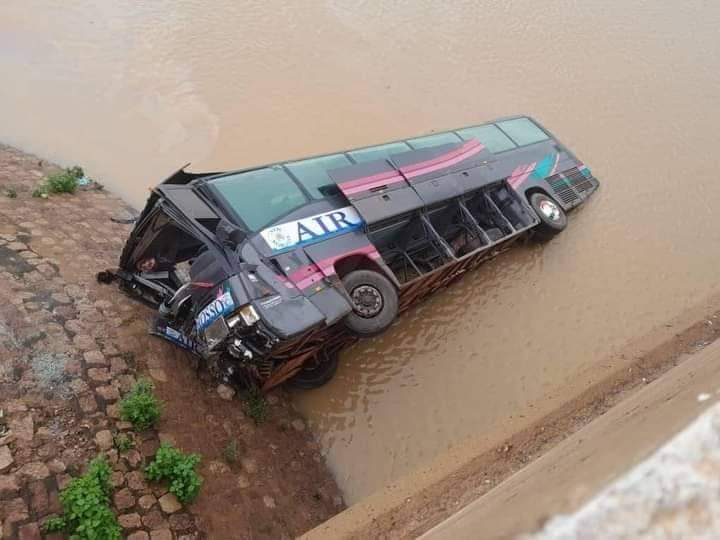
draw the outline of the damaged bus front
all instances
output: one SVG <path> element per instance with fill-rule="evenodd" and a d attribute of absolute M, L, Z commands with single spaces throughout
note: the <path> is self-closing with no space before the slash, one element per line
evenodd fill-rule
<path fill-rule="evenodd" d="M 219 377 L 226 381 L 260 385 L 267 389 L 286 380 L 301 388 L 312 388 L 327 382 L 335 372 L 339 350 L 356 339 L 382 334 L 402 311 L 421 298 L 446 285 L 530 230 L 546 239 L 565 229 L 567 211 L 585 201 L 599 185 L 587 167 L 536 122 L 528 117 L 513 117 L 491 123 L 343 152 L 233 172 L 194 174 L 179 170 L 154 190 L 122 253 L 119 268 L 100 274 L 103 281 L 118 279 L 122 289 L 158 307 L 153 332 L 202 357 Z"/>

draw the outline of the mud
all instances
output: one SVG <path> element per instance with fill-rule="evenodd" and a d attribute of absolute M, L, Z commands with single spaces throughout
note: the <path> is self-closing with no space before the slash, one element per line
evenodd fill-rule
<path fill-rule="evenodd" d="M 324 452 L 351 503 L 483 433 L 499 441 L 533 424 L 621 365 L 616 356 L 637 336 L 653 332 L 676 315 L 720 291 L 716 276 L 720 236 L 714 204 L 720 195 L 715 168 L 720 83 L 719 6 L 696 0 L 682 3 L 610 0 L 602 3 L 458 2 L 451 8 L 434 2 L 392 3 L 245 4 L 159 1 L 145 6 L 74 1 L 61 4 L 48 0 L 31 6 L 12 0 L 0 7 L 0 62 L 6 82 L 0 88 L 0 138 L 68 163 L 78 162 L 137 206 L 144 200 L 147 188 L 188 160 L 198 169 L 237 167 L 358 145 L 525 112 L 536 116 L 587 162 L 603 183 L 600 194 L 571 218 L 568 230 L 550 245 L 519 247 L 412 312 L 385 336 L 348 351 L 335 381 L 324 389 L 295 398 L 321 440 Z"/>

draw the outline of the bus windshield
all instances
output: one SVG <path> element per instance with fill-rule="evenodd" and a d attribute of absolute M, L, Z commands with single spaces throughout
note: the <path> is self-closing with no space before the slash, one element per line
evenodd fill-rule
<path fill-rule="evenodd" d="M 251 231 L 257 231 L 306 203 L 307 199 L 300 189 L 282 168 L 277 166 L 224 176 L 211 180 L 210 184 Z"/>

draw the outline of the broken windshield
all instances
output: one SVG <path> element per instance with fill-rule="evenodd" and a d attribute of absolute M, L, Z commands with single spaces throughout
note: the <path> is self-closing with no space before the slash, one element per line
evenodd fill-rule
<path fill-rule="evenodd" d="M 304 205 L 308 200 L 297 185 L 283 169 L 278 166 L 223 176 L 210 181 L 210 185 L 222 197 L 230 208 L 244 223 L 252 231 L 257 231 L 300 206 Z"/>

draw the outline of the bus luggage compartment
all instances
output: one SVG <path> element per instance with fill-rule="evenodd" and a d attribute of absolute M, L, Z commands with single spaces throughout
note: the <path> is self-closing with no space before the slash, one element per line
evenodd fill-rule
<path fill-rule="evenodd" d="M 461 258 L 486 250 L 534 226 L 539 221 L 515 192 L 504 182 L 498 182 L 459 197 L 440 202 L 435 205 L 369 224 L 367 235 L 400 283 L 406 283 Z"/>

